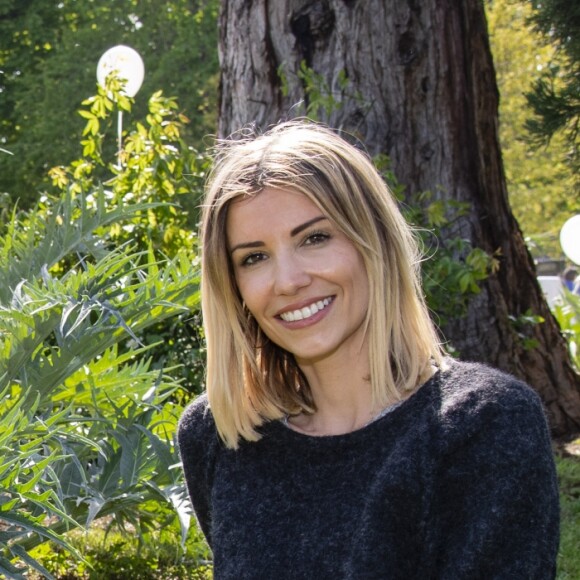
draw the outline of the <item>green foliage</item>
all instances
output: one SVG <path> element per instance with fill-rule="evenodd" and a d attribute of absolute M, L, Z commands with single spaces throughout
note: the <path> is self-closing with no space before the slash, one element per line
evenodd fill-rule
<path fill-rule="evenodd" d="M 0 417 L 0 446 L 2 450 L 2 458 L 0 464 L 0 521 L 2 525 L 2 534 L 0 538 L 0 572 L 9 578 L 20 577 L 18 567 L 13 564 L 13 559 L 21 559 L 39 571 L 44 571 L 39 563 L 29 557 L 18 541 L 33 536 L 43 541 L 49 539 L 72 550 L 62 538 L 45 524 L 46 517 L 56 517 L 70 525 L 79 525 L 66 514 L 62 499 L 57 492 L 58 482 L 51 463 L 61 461 L 66 457 L 60 441 L 61 437 L 57 426 L 63 415 L 59 413 L 52 417 L 42 417 L 37 421 L 23 408 L 25 401 L 11 396 L 10 389 L 4 389 L 1 393 L 5 408 Z M 40 403 L 37 399 L 30 410 L 35 413 Z M 71 433 L 71 440 L 77 436 Z"/>
<path fill-rule="evenodd" d="M 487 0 L 486 7 L 490 38 L 500 95 L 500 137 L 510 204 L 523 231 L 528 245 L 534 257 L 548 256 L 554 259 L 563 258 L 559 240 L 559 231 L 568 217 L 580 211 L 580 198 L 577 194 L 574 173 L 565 161 L 569 148 L 560 134 L 554 135 L 548 147 L 530 148 L 530 134 L 527 122 L 534 116 L 524 94 L 532 90 L 533 81 L 540 71 L 559 65 L 561 56 L 554 44 L 546 44 L 528 21 L 533 12 L 531 3 L 517 0 Z"/>
<path fill-rule="evenodd" d="M 531 350 L 539 346 L 538 340 L 533 335 L 533 327 L 538 324 L 542 324 L 545 320 L 544 318 L 538 315 L 534 314 L 531 310 L 527 310 L 526 312 L 516 317 L 512 315 L 509 316 L 509 319 L 518 339 L 525 350 Z"/>
<path fill-rule="evenodd" d="M 130 241 L 144 248 L 148 242 L 167 255 L 173 255 L 180 247 L 193 245 L 195 241 L 192 231 L 197 221 L 196 206 L 209 163 L 207 158 L 185 143 L 182 136 L 187 120 L 179 113 L 176 99 L 164 97 L 161 92 L 154 93 L 149 100 L 149 112 L 144 123 L 137 122 L 134 128 L 124 134 L 121 152 L 107 160 L 103 145 L 106 141 L 113 123 L 114 104 L 120 111 L 131 112 L 132 100 L 120 94 L 121 84 L 112 76 L 105 89 L 98 87 L 98 94 L 82 102 L 87 108 L 79 112 L 87 121 L 83 134 L 83 157 L 71 163 L 68 167 L 62 166 L 53 167 L 49 172 L 54 186 L 63 191 L 69 189 L 73 195 L 92 191 L 105 179 L 107 204 L 114 207 L 135 203 L 154 204 L 124 227 L 116 225 L 108 230 L 107 235 L 117 245 Z M 95 205 L 89 193 L 87 203 Z"/>
<path fill-rule="evenodd" d="M 563 294 L 553 306 L 552 311 L 568 344 L 571 359 L 575 365 L 576 369 L 580 374 L 580 296 L 564 290 Z"/>
<path fill-rule="evenodd" d="M 364 109 L 363 98 L 359 92 L 352 92 L 350 88 L 350 82 L 344 70 L 339 71 L 331 85 L 324 76 L 318 73 L 308 65 L 306 61 L 301 61 L 297 76 L 304 88 L 305 102 L 299 104 L 297 110 L 302 110 L 304 115 L 314 120 L 329 119 L 333 112 L 339 110 L 346 99 L 355 100 Z M 288 80 L 285 65 L 281 64 L 277 69 L 277 73 L 280 80 L 282 94 L 287 97 L 288 91 Z"/>
<path fill-rule="evenodd" d="M 408 220 L 416 226 L 427 255 L 422 264 L 422 282 L 428 305 L 442 326 L 451 319 L 461 316 L 466 312 L 469 299 L 481 291 L 480 283 L 498 268 L 499 261 L 480 248 L 473 248 L 469 240 L 459 237 L 442 236 L 443 229 L 452 227 L 455 222 L 468 212 L 468 208 L 465 204 L 432 200 L 430 192 L 423 192 L 412 199 L 410 207 L 404 212 Z"/>
<path fill-rule="evenodd" d="M 87 526 L 96 518 L 111 514 L 119 525 L 130 523 L 144 536 L 157 517 L 148 502 L 172 504 L 177 513 L 184 512 L 183 491 L 172 439 L 178 412 L 167 399 L 179 385 L 165 373 L 151 369 L 151 359 L 143 356 L 149 347 L 138 346 L 136 334 L 154 323 L 197 305 L 197 275 L 185 253 L 178 254 L 174 260 L 160 264 L 152 253 L 108 251 L 99 258 L 89 251 L 92 231 L 77 237 L 77 223 L 91 220 L 92 211 L 68 197 L 54 208 L 55 221 L 48 221 L 45 230 L 38 232 L 45 240 L 55 239 L 53 223 L 60 223 L 58 239 L 49 247 L 62 247 L 61 240 L 78 240 L 67 247 L 81 256 L 77 267 L 58 277 L 50 273 L 55 259 L 39 263 L 36 248 L 22 245 L 19 234 L 25 223 L 12 224 L 12 252 L 2 248 L 10 263 L 25 266 L 28 276 L 16 285 L 10 285 L 13 268 L 6 266 L 1 274 L 0 331 L 0 391 L 2 395 L 0 421 L 4 453 L 0 481 L 2 499 L 0 517 L 7 525 L 0 543 L 4 551 L 0 561 L 8 570 L 11 557 L 24 557 L 27 550 L 49 537 L 66 545 L 59 535 L 77 525 Z M 136 346 L 128 351 L 117 346 L 131 336 Z M 72 222 L 64 218 L 75 210 L 82 212 Z M 106 211 L 98 225 L 104 225 L 110 217 Z M 189 515 L 182 513 L 185 531 Z M 52 254 L 57 259 L 62 253 L 55 250 Z"/>
<path fill-rule="evenodd" d="M 580 542 L 580 455 L 566 457 L 556 457 L 556 463 L 559 483 L 561 510 L 561 531 L 557 578 L 559 580 L 572 580 L 580 577 L 580 553 L 578 549 Z M 561 330 L 569 345 L 571 359 L 579 373 L 580 371 L 580 297 L 565 290 L 560 298 L 552 307 L 552 311 L 560 326 Z M 573 448 L 580 449 L 580 438 L 572 443 Z"/>
<path fill-rule="evenodd" d="M 535 116 L 528 120 L 527 126 L 531 135 L 531 142 L 537 145 L 545 145 L 557 133 L 561 133 L 568 148 L 566 159 L 575 172 L 580 168 L 580 39 L 578 32 L 580 28 L 580 4 L 566 0 L 531 0 L 534 10 L 530 16 L 530 20 L 544 37 L 545 41 L 556 45 L 561 57 L 542 70 L 540 75 L 535 78 L 532 90 L 525 95 Z"/>
<path fill-rule="evenodd" d="M 34 557 L 41 561 L 47 570 L 57 577 L 69 580 L 85 579 L 98 580 L 110 580 L 132 578 L 147 580 L 175 578 L 191 580 L 209 580 L 213 577 L 211 567 L 207 564 L 209 556 L 207 546 L 201 534 L 196 528 L 192 528 L 185 547 L 184 554 L 176 553 L 173 536 L 180 531 L 171 525 L 156 533 L 154 542 L 140 546 L 133 534 L 116 531 L 108 531 L 100 527 L 95 527 L 87 534 L 72 533 L 70 539 L 71 543 L 84 557 L 87 564 L 79 563 L 65 550 L 46 544 L 33 550 Z"/>
<path fill-rule="evenodd" d="M 161 88 L 165 94 L 175 95 L 181 104 L 181 112 L 190 120 L 183 132 L 188 141 L 201 143 L 202 135 L 215 132 L 217 117 L 218 58 L 217 53 L 217 16 L 220 0 L 170 0 L 161 4 L 155 0 L 0 0 L 0 132 L 0 146 L 14 155 L 0 155 L 0 192 L 9 192 L 13 200 L 20 199 L 22 207 L 31 207 L 51 184 L 46 175 L 47 169 L 61 163 L 69 164 L 76 157 L 77 137 L 84 124 L 76 113 L 81 101 L 93 93 L 98 59 L 109 48 L 118 44 L 128 44 L 139 52 L 145 63 L 145 79 L 128 120 L 144 122 L 149 109 L 146 96 Z M 111 140 L 109 152 L 116 152 Z"/>
<path fill-rule="evenodd" d="M 118 106 L 126 110 L 132 107 L 132 101 L 119 93 L 121 86 L 115 78 L 110 77 L 106 90 L 98 86 L 98 94 L 85 101 L 81 115 L 87 120 L 82 143 L 84 156 L 68 165 L 52 168 L 49 172 L 56 187 L 64 192 L 68 190 L 77 195 L 86 191 L 87 203 L 94 206 L 94 191 L 103 189 L 109 207 L 124 207 L 136 203 L 145 204 L 145 211 L 140 211 L 128 223 L 111 225 L 103 234 L 108 243 L 118 246 L 130 243 L 146 252 L 150 244 L 160 257 L 173 256 L 184 247 L 190 251 L 192 263 L 197 264 L 197 240 L 194 232 L 197 226 L 199 200 L 210 161 L 208 157 L 187 144 L 181 136 L 187 121 L 180 112 L 175 99 L 165 97 L 159 92 L 154 93 L 149 100 L 149 112 L 144 123 L 137 123 L 124 134 L 123 147 L 119 156 L 115 155 L 107 162 L 103 149 Z M 154 359 L 155 367 L 183 365 L 184 387 L 191 392 L 200 392 L 203 378 L 202 341 L 199 334 L 200 321 L 199 314 L 186 312 L 169 321 L 155 321 L 147 330 L 146 342 L 157 342 Z"/>
<path fill-rule="evenodd" d="M 443 235 L 443 231 L 453 229 L 455 224 L 469 211 L 469 204 L 439 199 L 433 191 L 420 192 L 410 196 L 403 202 L 404 185 L 399 182 L 391 169 L 388 157 L 382 155 L 375 158 L 374 163 L 396 197 L 400 200 L 402 212 L 408 222 L 413 225 L 423 247 L 425 258 L 422 262 L 422 285 L 428 305 L 440 324 L 444 325 L 451 318 L 461 316 L 465 313 L 469 299 L 480 292 L 480 283 L 498 268 L 499 262 L 496 257 L 490 255 L 480 248 L 473 248 L 470 241 L 458 236 Z"/>
<path fill-rule="evenodd" d="M 328 119 L 334 111 L 338 110 L 343 106 L 342 103 L 346 98 L 355 100 L 360 102 L 362 98 L 360 94 L 349 94 L 349 80 L 344 71 L 342 69 L 338 74 L 335 83 L 335 88 L 331 87 L 322 74 L 317 73 L 302 60 L 298 73 L 298 77 L 304 86 L 307 99 L 305 106 L 305 114 L 312 119 L 324 118 Z"/>
<path fill-rule="evenodd" d="M 557 580 L 573 580 L 580 577 L 580 553 L 578 549 L 580 542 L 580 457 L 575 455 L 570 457 L 556 457 L 556 464 L 559 482 L 561 511 L 561 526 L 560 547 L 558 557 Z M 578 439 L 576 446 L 580 444 Z"/>
<path fill-rule="evenodd" d="M 157 93 L 151 98 L 147 123 L 128 130 L 119 164 L 107 163 L 101 148 L 106 136 L 101 131 L 119 109 L 130 111 L 133 102 L 121 95 L 113 77 L 106 90 L 87 101 L 84 157 L 51 173 L 60 196 L 54 198 L 46 196 L 33 212 L 4 212 L 12 217 L 0 230 L 0 441 L 3 451 L 0 467 L 0 572 L 11 578 L 22 578 L 27 566 L 51 578 L 33 550 L 48 539 L 81 558 L 66 533 L 105 518 L 108 526 L 133 531 L 142 543 L 155 541 L 162 529 L 174 527 L 174 550 L 185 544 L 191 516 L 174 443 L 174 433 L 184 397 L 175 369 L 155 355 L 156 341 L 165 343 L 163 324 L 196 311 L 199 300 L 195 235 L 177 201 L 195 200 L 195 188 L 200 184 L 206 161 L 181 140 L 182 123 L 175 102 Z"/>

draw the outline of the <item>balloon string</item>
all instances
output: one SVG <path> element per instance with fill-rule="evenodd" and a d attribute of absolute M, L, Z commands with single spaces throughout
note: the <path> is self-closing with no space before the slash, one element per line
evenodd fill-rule
<path fill-rule="evenodd" d="M 118 114 L 118 166 L 120 170 L 122 166 L 122 111 L 119 111 Z"/>

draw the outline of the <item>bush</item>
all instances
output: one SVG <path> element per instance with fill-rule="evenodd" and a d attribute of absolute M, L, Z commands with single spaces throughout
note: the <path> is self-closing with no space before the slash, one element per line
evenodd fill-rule
<path fill-rule="evenodd" d="M 571 360 L 580 374 L 580 296 L 565 290 L 562 295 L 552 308 L 553 313 L 560 326 L 562 333 L 568 342 Z"/>
<path fill-rule="evenodd" d="M 119 106 L 126 109 L 131 102 L 119 96 L 118 88 L 112 85 L 89 102 L 91 114 L 84 146 L 85 156 L 67 168 L 55 168 L 51 173 L 60 193 L 56 196 L 45 196 L 34 212 L 10 212 L 11 220 L 0 232 L 0 438 L 3 451 L 0 463 L 0 573 L 9 578 L 22 578 L 27 567 L 52 578 L 33 550 L 48 539 L 90 568 L 90 557 L 82 557 L 70 532 L 106 518 L 109 527 L 132 530 L 143 544 L 157 539 L 161 527 L 178 526 L 173 542 L 175 552 L 185 544 L 191 516 L 174 443 L 175 426 L 182 409 L 177 368 L 165 367 L 157 360 L 155 341 L 163 342 L 163 324 L 178 316 L 195 314 L 199 300 L 195 234 L 174 198 L 194 192 L 204 158 L 179 141 L 179 119 L 174 102 L 158 93 L 152 96 L 147 126 L 139 125 L 126 137 L 121 167 L 104 163 L 99 154 L 100 126 Z"/>

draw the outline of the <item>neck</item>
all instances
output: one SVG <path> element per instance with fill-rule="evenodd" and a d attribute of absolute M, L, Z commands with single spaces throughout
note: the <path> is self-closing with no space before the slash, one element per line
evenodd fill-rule
<path fill-rule="evenodd" d="M 368 356 L 358 352 L 358 356 L 342 357 L 340 361 L 328 360 L 309 363 L 302 361 L 300 367 L 308 381 L 317 411 L 311 415 L 301 414 L 293 417 L 288 421 L 291 427 L 309 434 L 318 435 L 330 435 L 346 433 L 358 429 L 370 422 L 381 409 L 375 409 L 373 405 Z"/>
<path fill-rule="evenodd" d="M 292 417 L 288 421 L 289 426 L 298 431 L 311 435 L 338 435 L 348 433 L 361 428 L 370 423 L 381 410 L 374 410 L 370 399 L 368 402 L 364 401 L 356 401 L 354 405 L 344 404 L 340 403 L 336 405 L 317 403 L 317 409 L 315 413 L 311 415 L 302 414 Z"/>
<path fill-rule="evenodd" d="M 385 407 L 375 405 L 373 401 L 368 354 L 364 355 L 364 351 L 348 357 L 343 357 L 339 360 L 328 360 L 309 363 L 302 360 L 299 364 L 309 384 L 316 410 L 313 414 L 301 414 L 290 417 L 288 423 L 291 428 L 312 435 L 336 435 L 351 432 L 366 425 L 381 413 Z M 428 365 L 418 381 L 416 388 L 429 379 L 435 371 L 435 367 Z M 409 396 L 414 391 L 404 394 Z"/>

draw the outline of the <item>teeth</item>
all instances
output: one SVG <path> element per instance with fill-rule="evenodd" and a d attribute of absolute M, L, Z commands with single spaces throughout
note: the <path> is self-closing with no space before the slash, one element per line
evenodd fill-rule
<path fill-rule="evenodd" d="M 308 318 L 312 316 L 330 304 L 331 300 L 330 298 L 325 298 L 301 309 L 296 310 L 292 311 L 286 312 L 280 315 L 283 320 L 289 322 L 301 320 Z"/>

